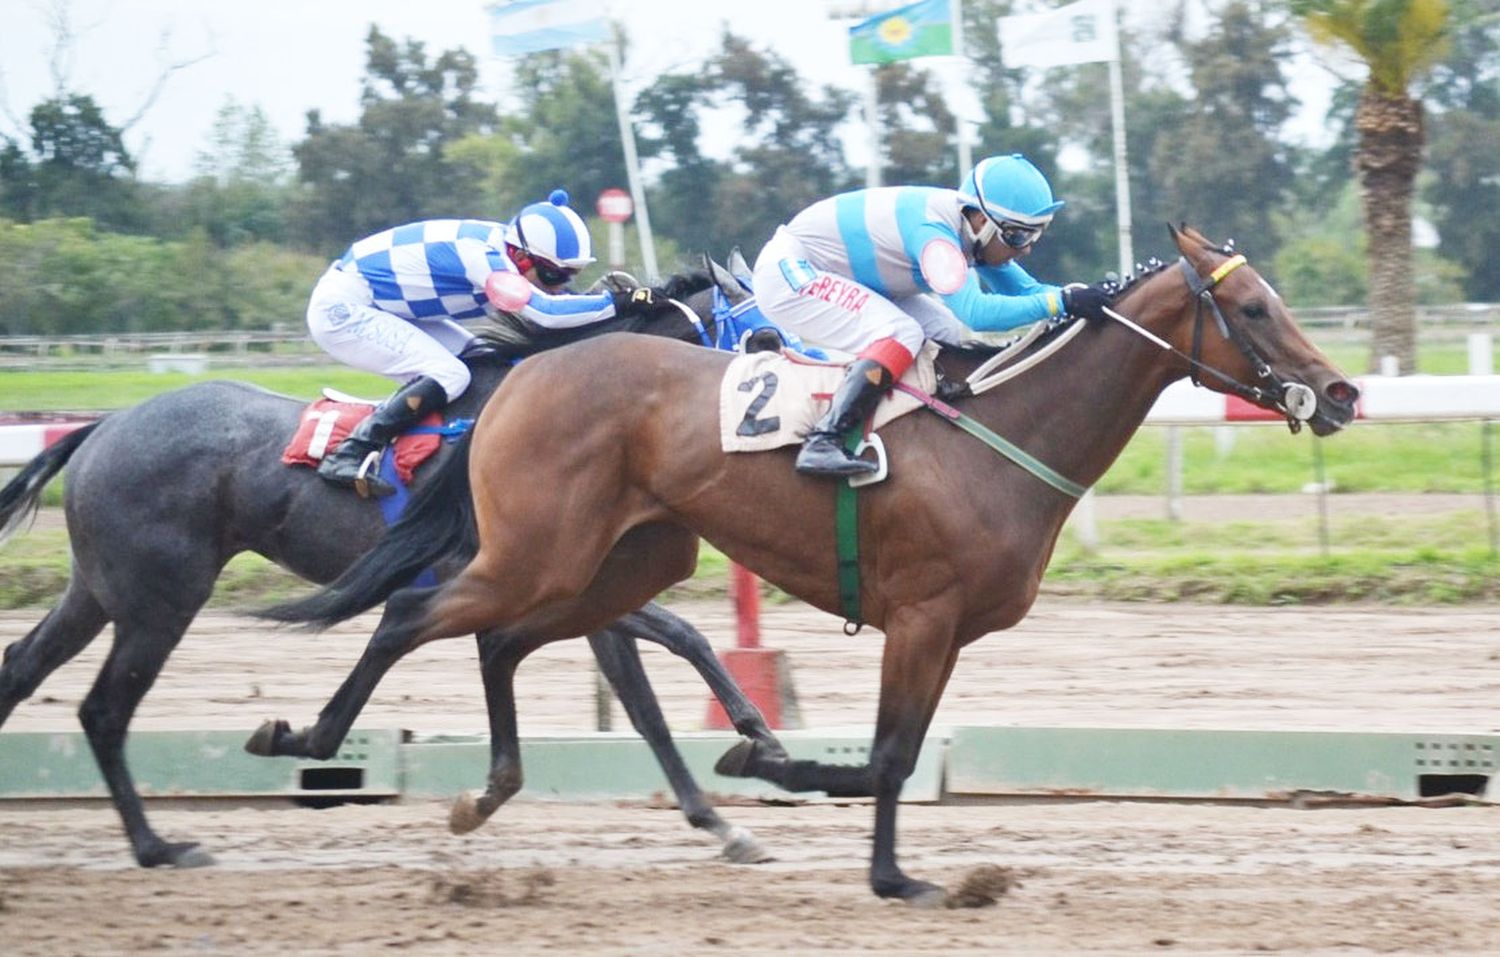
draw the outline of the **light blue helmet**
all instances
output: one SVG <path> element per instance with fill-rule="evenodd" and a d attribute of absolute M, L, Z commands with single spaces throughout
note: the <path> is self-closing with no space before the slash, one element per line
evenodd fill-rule
<path fill-rule="evenodd" d="M 985 158 L 976 165 L 958 189 L 963 205 L 981 209 L 992 221 L 1013 223 L 1031 227 L 1042 227 L 1048 224 L 1056 211 L 1064 206 L 1064 202 L 1055 200 L 1050 186 L 1044 175 L 1020 153 Z"/>
<path fill-rule="evenodd" d="M 523 208 L 509 224 L 509 242 L 531 255 L 569 269 L 580 269 L 595 261 L 592 255 L 590 234 L 582 218 L 568 206 L 569 197 L 566 191 L 556 188 L 545 202 L 533 203 Z"/>

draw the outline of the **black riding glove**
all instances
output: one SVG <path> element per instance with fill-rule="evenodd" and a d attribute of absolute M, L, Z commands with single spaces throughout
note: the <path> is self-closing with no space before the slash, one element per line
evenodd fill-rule
<path fill-rule="evenodd" d="M 1092 320 L 1105 320 L 1104 308 L 1112 304 L 1113 296 L 1103 283 L 1086 286 L 1080 285 L 1065 287 L 1062 292 L 1063 303 L 1065 313 L 1071 316 Z"/>
<path fill-rule="evenodd" d="M 667 298 L 662 292 L 651 287 L 644 286 L 612 294 L 616 315 L 621 317 L 636 316 L 648 316 L 667 304 Z"/>

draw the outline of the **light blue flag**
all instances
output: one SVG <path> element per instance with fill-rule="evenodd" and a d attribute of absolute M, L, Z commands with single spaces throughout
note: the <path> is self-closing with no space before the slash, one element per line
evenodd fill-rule
<path fill-rule="evenodd" d="M 489 8 L 492 51 L 496 56 L 515 56 L 603 41 L 609 38 L 609 23 L 601 0 L 514 0 L 514 2 L 495 4 Z"/>

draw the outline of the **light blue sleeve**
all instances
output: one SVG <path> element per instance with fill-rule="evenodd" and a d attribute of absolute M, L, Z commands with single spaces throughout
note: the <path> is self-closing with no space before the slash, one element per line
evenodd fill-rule
<path fill-rule="evenodd" d="M 610 318 L 615 315 L 612 295 L 606 293 L 590 295 L 574 294 L 550 294 L 537 288 L 520 312 L 521 316 L 543 327 L 557 329 L 573 328 L 590 324 Z"/>
<path fill-rule="evenodd" d="M 942 298 L 959 319 L 975 331 L 1004 331 L 1059 315 L 1063 307 L 1060 287 L 1039 283 L 1017 263 L 1012 262 L 997 266 L 978 266 L 972 269 L 965 285 L 957 292 Z M 980 276 L 992 291 L 987 293 L 980 285 Z"/>

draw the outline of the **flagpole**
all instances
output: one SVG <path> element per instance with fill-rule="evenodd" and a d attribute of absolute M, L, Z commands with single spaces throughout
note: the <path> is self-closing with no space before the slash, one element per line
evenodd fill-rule
<path fill-rule="evenodd" d="M 867 165 L 866 188 L 874 188 L 882 186 L 882 131 L 879 111 L 878 64 L 872 64 L 869 69 L 866 102 L 870 156 Z"/>
<path fill-rule="evenodd" d="M 648 283 L 655 283 L 660 279 L 654 246 L 654 240 L 640 170 L 635 138 L 621 85 L 621 59 L 618 32 L 607 44 L 611 83 L 626 168 L 628 183 L 634 204 L 634 211 L 639 235 L 643 265 Z"/>
<path fill-rule="evenodd" d="M 963 119 L 955 108 L 955 133 L 959 176 L 957 181 L 961 183 L 966 179 L 972 167 L 972 157 Z M 950 0 L 950 15 L 953 52 L 958 59 L 963 73 L 962 66 L 967 62 L 964 45 L 964 36 L 962 0 Z"/>
<path fill-rule="evenodd" d="M 1123 78 L 1117 4 L 1111 3 L 1109 13 L 1114 25 L 1114 48 L 1112 58 L 1108 61 L 1117 207 L 1117 228 L 1120 274 L 1122 278 L 1132 271 L 1134 259 L 1131 234 L 1132 226 L 1124 109 Z"/>

